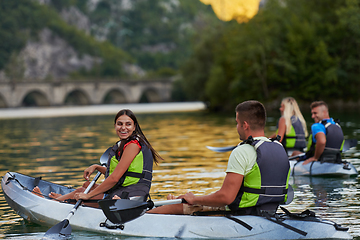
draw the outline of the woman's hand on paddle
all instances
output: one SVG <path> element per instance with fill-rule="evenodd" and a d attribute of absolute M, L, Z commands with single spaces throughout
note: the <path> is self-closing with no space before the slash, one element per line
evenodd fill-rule
<path fill-rule="evenodd" d="M 88 167 L 88 168 L 84 170 L 84 172 L 83 177 L 87 180 L 89 181 L 91 175 L 96 169 L 97 165 L 95 164 Z"/>
<path fill-rule="evenodd" d="M 77 201 L 81 199 L 84 200 L 88 200 L 90 198 L 88 194 L 82 193 L 75 193 L 74 197 Z"/>

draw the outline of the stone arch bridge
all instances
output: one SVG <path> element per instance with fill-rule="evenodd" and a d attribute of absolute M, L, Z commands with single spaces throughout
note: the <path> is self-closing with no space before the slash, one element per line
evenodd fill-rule
<path fill-rule="evenodd" d="M 163 102 L 170 101 L 172 83 L 171 79 L 161 79 L 163 80 L 123 81 L 101 81 L 85 82 L 81 81 L 77 82 L 60 82 L 56 83 L 36 82 L 6 83 L 0 83 L 0 107 L 4 108 L 8 107 L 10 108 L 28 106 L 52 106 L 75 105 L 117 104 L 122 103 L 157 102 Z"/>

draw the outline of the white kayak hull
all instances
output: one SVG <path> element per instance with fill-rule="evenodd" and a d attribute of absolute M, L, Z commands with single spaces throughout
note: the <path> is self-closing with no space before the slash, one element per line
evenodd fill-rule
<path fill-rule="evenodd" d="M 338 164 L 337 163 L 319 162 L 317 161 L 309 163 L 305 165 L 304 166 L 302 161 L 298 162 L 294 160 L 290 160 L 291 175 L 294 176 L 318 176 L 341 177 L 351 177 L 359 175 L 356 169 L 350 162 L 346 162 Z"/>
<path fill-rule="evenodd" d="M 234 221 L 222 216 L 188 216 L 153 214 L 145 214 L 129 222 L 123 224 L 123 228 L 109 229 L 99 224 L 105 222 L 106 217 L 101 209 L 80 206 L 73 216 L 70 219 L 70 224 L 73 230 L 83 230 L 101 233 L 129 236 L 148 237 L 183 238 L 240 239 L 348 239 L 352 239 L 351 235 L 345 230 L 339 230 L 335 228 L 336 224 L 333 222 L 316 218 L 316 221 L 307 221 L 290 219 L 286 219 L 282 222 L 307 234 L 304 235 L 260 216 L 232 216 L 235 218 L 244 222 L 251 227 L 251 230 Z M 1 182 L 2 189 L 7 202 L 16 213 L 25 219 L 32 222 L 51 227 L 63 220 L 73 208 L 72 204 L 62 203 L 40 197 L 23 188 L 23 186 L 29 189 L 33 189 L 33 178 L 17 173 L 6 173 Z M 45 192 L 54 190 L 63 192 L 72 191 L 63 186 L 58 185 L 41 180 L 38 186 Z M 11 179 L 13 175 L 18 181 Z"/>

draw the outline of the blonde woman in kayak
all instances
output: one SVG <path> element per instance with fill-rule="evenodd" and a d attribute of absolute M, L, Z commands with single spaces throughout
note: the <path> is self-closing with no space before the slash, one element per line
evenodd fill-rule
<path fill-rule="evenodd" d="M 87 180 L 82 187 L 66 195 L 56 195 L 50 192 L 49 196 L 54 197 L 61 202 L 70 199 L 80 200 L 99 199 L 105 198 L 110 199 L 116 196 L 122 198 L 126 198 L 136 196 L 143 196 L 145 199 L 148 195 L 150 190 L 152 178 L 152 170 L 153 162 L 157 163 L 161 158 L 157 152 L 153 148 L 143 133 L 137 120 L 133 112 L 127 109 L 123 109 L 116 114 L 114 124 L 115 130 L 120 140 L 112 148 L 106 167 L 95 164 L 85 169 L 83 177 Z M 104 182 L 99 185 L 95 185 L 87 194 L 83 193 L 88 185 L 90 176 L 96 170 L 106 175 Z M 33 192 L 40 193 L 40 189 L 36 187 Z"/>
<path fill-rule="evenodd" d="M 306 145 L 306 138 L 308 134 L 306 122 L 295 99 L 291 97 L 285 97 L 282 101 L 279 109 L 281 113 L 281 116 L 278 122 L 278 128 L 276 132 L 270 137 L 273 138 L 277 135 L 281 137 L 280 141 L 283 145 L 287 151 L 293 151 L 297 150 L 302 152 Z"/>

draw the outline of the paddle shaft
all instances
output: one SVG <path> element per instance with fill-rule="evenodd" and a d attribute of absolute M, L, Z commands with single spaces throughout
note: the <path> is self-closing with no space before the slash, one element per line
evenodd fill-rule
<path fill-rule="evenodd" d="M 101 175 L 101 172 L 98 172 L 91 182 L 85 190 L 84 193 L 87 194 L 94 185 L 97 180 L 98 180 Z M 68 220 L 70 219 L 73 214 L 74 216 L 74 214 L 77 209 L 81 204 L 83 200 L 81 199 L 79 199 L 72 210 L 71 210 L 66 218 Z"/>
<path fill-rule="evenodd" d="M 303 153 L 301 154 L 289 157 L 289 160 L 291 160 L 295 159 L 299 157 L 305 156 L 305 153 Z"/>
<path fill-rule="evenodd" d="M 61 222 L 55 225 L 48 230 L 45 234 L 46 237 L 51 236 L 51 239 L 53 239 L 55 234 L 56 235 L 61 236 L 66 236 L 71 235 L 71 228 L 69 220 L 75 213 L 78 208 L 79 207 L 83 200 L 79 199 L 81 200 L 78 200 L 73 208 L 69 213 L 67 217 Z M 112 147 L 109 147 L 102 155 L 100 159 L 100 162 L 102 166 L 106 166 L 107 161 L 108 159 L 109 153 Z M 102 172 L 98 172 L 96 176 L 93 179 L 83 193 L 87 194 L 91 189 L 100 176 Z"/>
<path fill-rule="evenodd" d="M 155 207 L 166 205 L 179 204 L 183 203 L 187 203 L 185 199 L 182 198 L 180 199 L 167 200 L 154 202 L 153 203 Z"/>

